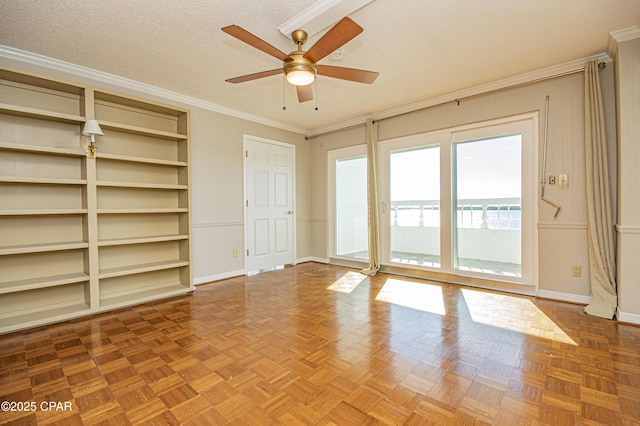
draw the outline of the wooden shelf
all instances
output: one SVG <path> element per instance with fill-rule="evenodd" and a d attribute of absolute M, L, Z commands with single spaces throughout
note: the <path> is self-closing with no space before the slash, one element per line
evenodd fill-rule
<path fill-rule="evenodd" d="M 169 132 L 124 124 L 117 123 L 101 120 L 98 121 L 102 129 L 113 130 L 131 134 L 156 137 L 158 138 L 172 140 L 186 140 L 188 135 Z"/>
<path fill-rule="evenodd" d="M 161 242 L 188 240 L 190 236 L 186 235 L 161 235 L 159 236 L 147 237 L 143 237 L 120 239 L 112 239 L 100 240 L 97 245 L 101 247 L 124 245 L 139 244 Z"/>
<path fill-rule="evenodd" d="M 188 293 L 193 291 L 193 289 L 179 284 L 161 287 L 147 290 L 143 290 L 139 292 L 104 298 L 100 300 L 100 306 L 112 309 L 116 308 L 144 302 L 146 301 L 172 297 Z"/>
<path fill-rule="evenodd" d="M 99 278 L 102 279 L 117 277 L 127 275 L 137 274 L 168 269 L 172 269 L 181 267 L 188 266 L 190 262 L 183 260 L 178 259 L 174 260 L 149 263 L 124 267 L 112 268 L 101 270 L 99 274 Z"/>
<path fill-rule="evenodd" d="M 18 144 L 4 143 L 0 142 L 0 149 L 3 150 L 35 153 L 44 154 L 65 156 L 80 157 L 86 157 L 86 151 L 82 150 L 75 150 L 63 148 L 50 147 L 31 145 L 24 145 Z"/>
<path fill-rule="evenodd" d="M 85 117 L 57 112 L 44 110 L 16 105 L 0 103 L 0 113 L 19 116 L 39 119 L 60 122 L 76 124 L 80 124 L 86 121 Z"/>
<path fill-rule="evenodd" d="M 185 208 L 168 208 L 164 209 L 158 208 L 156 209 L 98 209 L 97 213 L 100 214 L 150 214 L 173 213 L 187 213 L 189 209 Z"/>
<path fill-rule="evenodd" d="M 10 183 L 29 184 L 37 184 L 60 185 L 86 185 L 87 181 L 84 179 L 64 179 L 48 178 L 32 177 L 10 176 L 0 176 L 0 182 Z"/>
<path fill-rule="evenodd" d="M 44 309 L 37 312 L 30 312 L 22 315 L 5 318 L 0 318 L 0 333 L 4 333 L 27 328 L 65 320 L 93 313 L 87 304 L 82 303 L 50 309 Z"/>
<path fill-rule="evenodd" d="M 0 79 L 2 79 L 1 84 L 22 87 L 33 90 L 34 88 L 40 91 L 53 92 L 78 98 L 82 95 L 84 90 L 81 86 L 62 81 L 54 80 L 10 70 L 0 69 Z"/>
<path fill-rule="evenodd" d="M 75 273 L 69 274 L 30 279 L 0 283 L 0 294 L 4 294 L 23 291 L 33 290 L 43 288 L 59 286 L 89 281 L 89 275 L 85 273 Z"/>
<path fill-rule="evenodd" d="M 122 155 L 103 153 L 97 152 L 97 158 L 119 161 L 128 162 L 143 163 L 161 165 L 181 167 L 186 167 L 188 162 L 166 160 L 151 158 L 139 157 Z"/>
<path fill-rule="evenodd" d="M 152 189 L 180 190 L 188 189 L 188 185 L 179 185 L 161 184 L 143 183 L 121 182 L 114 182 L 98 181 L 95 185 L 102 187 L 112 187 L 129 188 Z"/>
<path fill-rule="evenodd" d="M 31 253 L 39 253 L 55 251 L 71 250 L 88 248 L 88 242 L 84 241 L 77 242 L 70 242 L 52 243 L 28 245 L 21 245 L 5 247 L 0 247 L 0 255 L 11 255 Z"/>
<path fill-rule="evenodd" d="M 0 211 L 0 216 L 17 216 L 40 215 L 72 215 L 85 214 L 89 211 L 86 209 L 5 209 Z"/>

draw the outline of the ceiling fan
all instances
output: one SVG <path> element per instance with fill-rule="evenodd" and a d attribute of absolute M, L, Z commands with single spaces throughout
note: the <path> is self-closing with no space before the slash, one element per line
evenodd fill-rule
<path fill-rule="evenodd" d="M 297 30 L 292 33 L 292 39 L 297 46 L 296 50 L 288 54 L 283 52 L 237 25 L 233 25 L 222 28 L 222 31 L 282 61 L 283 67 L 229 79 L 225 81 L 236 84 L 284 73 L 288 82 L 296 86 L 297 94 L 299 102 L 305 102 L 313 99 L 313 94 L 310 84 L 315 80 L 316 74 L 351 81 L 372 84 L 378 76 L 377 72 L 326 65 L 316 63 L 354 38 L 362 32 L 363 28 L 348 17 L 344 17 L 318 40 L 307 52 L 301 49 L 307 39 L 307 33 L 302 30 Z"/>

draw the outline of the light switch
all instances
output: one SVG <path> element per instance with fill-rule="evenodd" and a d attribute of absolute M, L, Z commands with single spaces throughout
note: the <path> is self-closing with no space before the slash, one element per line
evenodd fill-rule
<path fill-rule="evenodd" d="M 568 175 L 566 174 L 559 174 L 558 177 L 559 184 L 561 188 L 569 187 L 568 186 Z"/>

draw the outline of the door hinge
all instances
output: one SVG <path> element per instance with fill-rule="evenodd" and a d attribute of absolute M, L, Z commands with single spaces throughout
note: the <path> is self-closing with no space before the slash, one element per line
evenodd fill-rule
<path fill-rule="evenodd" d="M 250 206 L 248 204 L 248 200 L 246 200 L 246 207 Z"/>
<path fill-rule="evenodd" d="M 245 153 L 245 157 L 248 158 L 248 150 L 246 150 Z"/>
<path fill-rule="evenodd" d="M 247 249 L 247 256 L 249 256 L 249 249 Z"/>

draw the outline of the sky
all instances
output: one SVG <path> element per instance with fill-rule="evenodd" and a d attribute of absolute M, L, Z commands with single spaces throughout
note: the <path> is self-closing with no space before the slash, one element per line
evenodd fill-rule
<path fill-rule="evenodd" d="M 513 135 L 502 137 L 454 144 L 454 153 L 457 165 L 458 199 L 478 198 L 521 198 L 521 135 Z M 391 165 L 391 200 L 439 200 L 440 184 L 440 151 L 438 146 L 398 151 L 392 152 Z"/>

